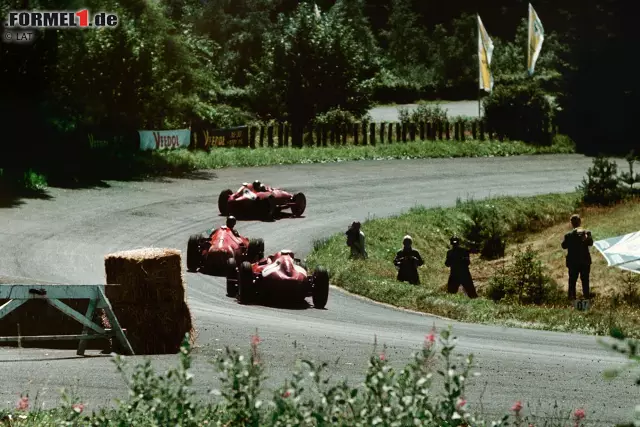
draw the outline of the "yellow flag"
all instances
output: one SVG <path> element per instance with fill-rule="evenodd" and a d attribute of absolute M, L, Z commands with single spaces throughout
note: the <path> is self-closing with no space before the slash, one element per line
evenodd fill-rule
<path fill-rule="evenodd" d="M 478 22 L 478 47 L 479 69 L 479 88 L 488 92 L 492 91 L 494 82 L 490 67 L 492 55 L 494 47 L 493 43 L 486 31 L 479 15 L 477 16 Z"/>
<path fill-rule="evenodd" d="M 539 56 L 544 38 L 544 29 L 540 20 L 532 5 L 529 3 L 528 43 L 528 58 L 527 67 L 529 75 L 533 74 L 536 62 Z"/>

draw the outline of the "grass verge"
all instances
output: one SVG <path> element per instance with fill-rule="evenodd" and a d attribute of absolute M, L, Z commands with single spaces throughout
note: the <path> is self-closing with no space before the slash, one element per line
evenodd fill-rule
<path fill-rule="evenodd" d="M 552 304 L 526 305 L 513 302 L 496 302 L 484 296 L 488 279 L 513 257 L 515 251 L 526 244 L 531 244 L 540 251 L 540 258 L 549 269 L 561 296 L 566 294 L 567 278 L 563 251 L 560 246 L 563 234 L 567 231 L 568 217 L 575 211 L 581 212 L 585 218 L 585 226 L 592 230 L 595 240 L 637 230 L 637 225 L 640 221 L 640 204 L 636 201 L 623 203 L 611 208 L 579 208 L 580 194 L 570 193 L 521 198 L 507 197 L 478 201 L 459 202 L 454 208 L 415 208 L 397 217 L 369 220 L 362 225 L 367 238 L 368 260 L 345 262 L 348 257 L 344 236 L 339 235 L 317 242 L 307 261 L 310 266 L 323 265 L 328 268 L 332 276 L 332 283 L 349 291 L 380 302 L 463 321 L 538 329 L 606 335 L 614 328 L 631 337 L 640 337 L 640 310 L 637 305 L 614 301 L 613 296 L 625 294 L 625 272 L 608 267 L 595 248 L 591 248 L 593 260 L 591 286 L 597 295 L 590 310 L 586 312 L 575 311 L 565 297 Z M 472 272 L 481 298 L 471 300 L 463 293 L 452 295 L 445 293 L 449 270 L 444 265 L 449 237 L 454 233 L 459 235 L 472 220 L 469 213 L 481 208 L 488 208 L 508 230 L 508 244 L 505 258 L 497 261 L 482 261 L 477 254 L 472 255 Z M 421 286 L 414 286 L 396 281 L 396 271 L 392 262 L 405 234 L 413 235 L 415 249 L 420 251 L 426 263 L 420 268 Z"/>

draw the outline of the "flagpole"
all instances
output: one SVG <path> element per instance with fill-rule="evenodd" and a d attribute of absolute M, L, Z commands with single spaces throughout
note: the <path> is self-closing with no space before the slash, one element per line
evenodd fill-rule
<path fill-rule="evenodd" d="M 478 116 L 480 120 L 482 118 L 481 107 L 481 90 L 477 87 L 478 93 Z M 480 39 L 481 35 L 480 34 L 480 30 L 478 18 L 479 15 L 477 15 L 476 23 L 477 31 L 477 36 L 478 46 Z M 478 50 L 478 59 L 477 63 L 478 67 L 478 72 L 479 84 L 480 82 L 481 77 L 480 57 L 480 53 Z"/>

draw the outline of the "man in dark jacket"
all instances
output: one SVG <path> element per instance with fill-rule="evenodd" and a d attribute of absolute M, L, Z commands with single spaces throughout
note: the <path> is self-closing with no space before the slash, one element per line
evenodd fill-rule
<path fill-rule="evenodd" d="M 579 215 L 573 214 L 570 219 L 573 230 L 565 234 L 561 245 L 563 249 L 567 249 L 566 262 L 566 266 L 569 274 L 568 293 L 569 300 L 576 300 L 576 286 L 578 278 L 580 276 L 583 292 L 583 298 L 588 299 L 590 294 L 589 289 L 589 282 L 591 259 L 589 247 L 593 245 L 593 239 L 590 231 L 581 227 L 581 219 Z"/>
<path fill-rule="evenodd" d="M 408 235 L 403 238 L 403 249 L 399 250 L 396 255 L 394 260 L 394 264 L 398 270 L 397 280 L 408 282 L 411 284 L 417 285 L 421 282 L 419 280 L 418 267 L 423 265 L 424 261 L 418 251 L 412 248 L 412 237 Z"/>
<path fill-rule="evenodd" d="M 470 298 L 477 298 L 477 293 L 469 270 L 470 260 L 469 251 L 460 246 L 460 242 L 458 237 L 452 236 L 450 240 L 452 247 L 447 253 L 445 262 L 445 266 L 450 268 L 450 273 L 447 286 L 449 294 L 456 294 L 461 284 L 464 290 Z"/>

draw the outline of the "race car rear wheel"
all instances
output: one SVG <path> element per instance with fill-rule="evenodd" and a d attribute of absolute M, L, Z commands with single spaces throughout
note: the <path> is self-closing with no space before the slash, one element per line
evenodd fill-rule
<path fill-rule="evenodd" d="M 233 194 L 232 190 L 228 189 L 223 191 L 222 191 L 219 196 L 218 203 L 219 210 L 222 216 L 227 216 L 229 215 L 228 201 L 228 198 Z"/>
<path fill-rule="evenodd" d="M 251 264 L 245 260 L 240 266 L 238 274 L 238 299 L 241 304 L 250 304 L 255 296 L 255 289 L 253 281 L 253 274 Z"/>
<path fill-rule="evenodd" d="M 187 251 L 187 267 L 188 271 L 196 271 L 200 265 L 201 259 L 201 255 L 199 251 L 199 243 L 201 236 L 200 234 L 194 234 L 189 237 Z"/>
<path fill-rule="evenodd" d="M 261 237 L 256 239 L 250 239 L 248 249 L 248 257 L 250 262 L 256 262 L 264 257 L 264 241 Z"/>
<path fill-rule="evenodd" d="M 323 266 L 318 266 L 315 270 L 313 276 L 313 284 L 312 297 L 314 308 L 323 309 L 326 305 L 328 300 L 329 288 L 329 276 L 327 270 Z"/>
<path fill-rule="evenodd" d="M 306 208 L 306 196 L 302 193 L 296 193 L 293 197 L 293 202 L 294 204 L 291 209 L 292 210 L 292 214 L 296 217 L 301 217 L 304 212 Z"/>
<path fill-rule="evenodd" d="M 264 198 L 262 202 L 263 214 L 264 218 L 268 221 L 273 221 L 275 218 L 277 210 L 277 206 L 274 195 L 271 195 L 265 199 Z"/>
<path fill-rule="evenodd" d="M 237 291 L 238 274 L 236 261 L 233 257 L 227 260 L 227 265 L 226 288 L 227 296 L 234 298 L 237 296 L 238 290 Z"/>

